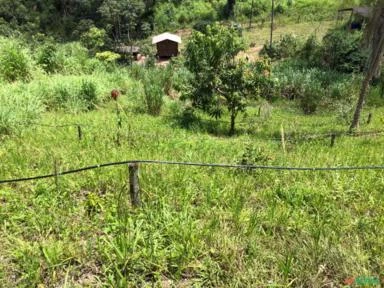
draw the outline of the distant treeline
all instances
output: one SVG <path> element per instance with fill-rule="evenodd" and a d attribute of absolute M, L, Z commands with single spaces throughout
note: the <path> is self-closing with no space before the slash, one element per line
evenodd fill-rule
<path fill-rule="evenodd" d="M 21 34 L 29 36 L 39 33 L 52 36 L 59 41 L 68 41 L 79 40 L 81 36 L 95 28 L 105 30 L 109 42 L 128 42 L 132 40 L 145 38 L 155 31 L 160 32 L 191 26 L 198 23 L 229 19 L 241 22 L 249 20 L 264 22 L 268 19 L 271 9 L 271 0 L 121 0 L 0 0 L 0 35 L 7 36 L 17 36 Z M 339 5 L 352 5 L 359 0 L 340 1 L 326 0 L 275 0 L 275 12 L 277 16 L 286 16 L 295 21 L 320 20 L 334 16 Z"/>

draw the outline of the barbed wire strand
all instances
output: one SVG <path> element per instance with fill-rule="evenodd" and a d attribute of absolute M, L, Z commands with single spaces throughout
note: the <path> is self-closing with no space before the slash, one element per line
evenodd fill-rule
<path fill-rule="evenodd" d="M 71 170 L 63 171 L 55 173 L 37 176 L 27 177 L 12 179 L 4 180 L 0 180 L 0 184 L 12 183 L 29 181 L 42 179 L 55 177 L 65 175 L 78 173 L 84 171 L 96 169 L 106 167 L 123 165 L 132 164 L 147 164 L 170 165 L 186 166 L 205 167 L 228 168 L 233 168 L 254 170 L 258 169 L 263 170 L 273 170 L 280 171 L 284 170 L 289 171 L 308 171 L 312 172 L 321 171 L 345 171 L 368 170 L 384 170 L 384 165 L 350 166 L 328 167 L 294 167 L 276 166 L 254 165 L 221 164 L 213 163 L 205 163 L 183 162 L 172 161 L 150 160 L 126 160 L 128 161 L 123 161 L 106 163 L 89 166 Z"/>

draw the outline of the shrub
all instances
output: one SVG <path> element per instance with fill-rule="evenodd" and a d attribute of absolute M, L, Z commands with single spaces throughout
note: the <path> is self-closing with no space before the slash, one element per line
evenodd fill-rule
<path fill-rule="evenodd" d="M 97 100 L 97 89 L 96 85 L 92 82 L 91 81 L 83 80 L 79 92 L 79 98 L 83 100 L 85 103 L 87 109 L 90 110 L 94 109 L 98 101 Z"/>
<path fill-rule="evenodd" d="M 283 36 L 278 41 L 274 41 L 271 46 L 269 43 L 265 43 L 263 48 L 261 52 L 260 53 L 261 55 L 265 55 L 274 60 L 286 58 L 295 56 L 300 50 L 301 46 L 301 44 L 299 40 L 296 36 L 289 34 L 287 34 Z"/>
<path fill-rule="evenodd" d="M 80 74 L 83 72 L 88 72 L 88 70 L 92 71 L 93 65 L 95 64 L 93 60 L 89 58 L 88 50 L 79 43 L 77 42 L 73 42 L 65 44 L 58 46 L 57 53 L 58 62 L 60 71 L 66 74 Z"/>
<path fill-rule="evenodd" d="M 41 47 L 39 52 L 38 53 L 37 63 L 42 67 L 45 72 L 49 73 L 53 73 L 58 71 L 59 69 L 59 65 L 57 55 L 57 49 L 56 45 L 49 43 L 50 44 L 46 44 Z"/>
<path fill-rule="evenodd" d="M 350 76 L 346 74 L 342 74 L 336 71 L 324 71 L 318 68 L 307 68 L 294 61 L 285 61 L 284 63 L 280 63 L 276 68 L 274 75 L 279 79 L 277 87 L 277 92 L 284 98 L 292 100 L 297 99 L 301 108 L 305 114 L 315 113 L 319 106 L 326 106 L 333 107 L 336 101 L 352 101 L 353 98 L 356 91 L 355 85 L 353 85 L 354 81 L 351 82 Z"/>
<path fill-rule="evenodd" d="M 366 62 L 367 56 L 367 52 L 361 47 L 362 33 L 358 31 L 352 32 L 342 29 L 333 29 L 323 39 L 323 44 L 321 50 L 323 65 L 328 68 L 347 73 L 362 71 Z"/>
<path fill-rule="evenodd" d="M 109 63 L 114 63 L 119 59 L 122 57 L 118 54 L 110 51 L 103 51 L 105 52 L 96 53 L 96 56 L 95 56 L 98 60 Z"/>
<path fill-rule="evenodd" d="M 129 74 L 132 78 L 136 80 L 140 80 L 144 79 L 145 74 L 146 70 L 144 69 L 142 65 L 134 64 L 132 65 L 131 65 L 129 70 Z"/>
<path fill-rule="evenodd" d="M 3 79 L 9 82 L 13 82 L 19 80 L 23 81 L 28 80 L 31 76 L 31 60 L 28 56 L 28 52 L 17 41 L 10 39 L 3 39 L 0 42 L 0 74 Z"/>
<path fill-rule="evenodd" d="M 106 32 L 104 29 L 100 29 L 96 27 L 91 27 L 89 30 L 81 35 L 81 43 L 91 51 L 94 52 L 98 51 L 98 50 L 104 46 L 106 37 Z"/>
<path fill-rule="evenodd" d="M 308 38 L 304 44 L 299 54 L 301 58 L 313 64 L 319 64 L 321 46 L 315 35 L 311 34 Z"/>

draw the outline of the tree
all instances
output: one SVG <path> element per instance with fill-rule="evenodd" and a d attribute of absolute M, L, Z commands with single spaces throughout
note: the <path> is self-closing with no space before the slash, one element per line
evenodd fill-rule
<path fill-rule="evenodd" d="M 244 62 L 235 60 L 235 57 L 244 47 L 240 37 L 235 29 L 228 27 L 216 24 L 207 26 L 204 33 L 195 31 L 187 45 L 185 56 L 186 60 L 185 65 L 191 71 L 193 75 L 188 92 L 184 96 L 191 100 L 193 106 L 207 113 L 216 119 L 222 117 L 225 108 L 230 114 L 231 122 L 229 132 L 232 135 L 235 131 L 235 122 L 237 115 L 245 110 L 247 100 L 252 94 L 257 96 L 260 89 L 257 89 L 262 82 L 259 77 L 265 78 L 265 75 L 260 71 L 264 71 L 264 66 L 258 64 L 253 66 Z"/>
<path fill-rule="evenodd" d="M 99 11 L 110 29 L 108 29 L 111 33 L 116 43 L 121 42 L 123 35 L 127 36 L 129 42 L 133 37 L 138 28 L 137 22 L 141 15 L 144 11 L 145 6 L 142 0 L 105 0 L 101 6 L 100 5 Z"/>
<path fill-rule="evenodd" d="M 234 10 L 236 2 L 236 0 L 227 0 L 227 2 L 224 7 L 224 16 L 226 19 L 235 17 L 234 16 Z"/>
<path fill-rule="evenodd" d="M 97 52 L 98 50 L 104 46 L 105 42 L 106 35 L 106 31 L 93 26 L 86 32 L 82 34 L 80 39 L 83 45 L 89 49 L 93 54 Z"/>
<path fill-rule="evenodd" d="M 367 67 L 359 96 L 353 118 L 350 128 L 350 132 L 358 128 L 362 109 L 367 95 L 369 90 L 369 86 L 372 79 L 376 75 L 380 68 L 384 51 L 384 0 L 379 0 L 376 5 L 374 11 L 373 17 L 372 17 L 367 30 L 367 37 L 370 48 L 370 54 Z"/>
<path fill-rule="evenodd" d="M 229 135 L 233 135 L 235 132 L 235 122 L 237 117 L 240 112 L 246 111 L 247 101 L 252 95 L 257 97 L 257 87 L 258 85 L 257 76 L 252 66 L 241 60 L 237 61 L 235 61 L 225 64 L 221 70 L 217 78 L 216 90 L 220 98 L 218 102 L 220 105 L 216 106 L 216 109 L 222 109 L 221 106 L 225 106 L 230 114 L 230 124 Z"/>

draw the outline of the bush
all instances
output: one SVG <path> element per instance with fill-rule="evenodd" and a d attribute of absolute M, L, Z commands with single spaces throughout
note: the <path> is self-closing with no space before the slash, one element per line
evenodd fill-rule
<path fill-rule="evenodd" d="M 86 47 L 93 53 L 97 51 L 103 47 L 105 43 L 106 36 L 106 32 L 104 29 L 100 29 L 96 27 L 91 27 L 89 30 L 81 35 L 81 43 Z"/>
<path fill-rule="evenodd" d="M 50 44 L 46 44 L 41 47 L 39 52 L 38 53 L 37 63 L 42 67 L 45 72 L 49 73 L 53 73 L 58 71 L 59 69 L 59 65 L 57 55 L 57 49 L 56 45 L 49 43 Z"/>
<path fill-rule="evenodd" d="M 263 48 L 261 52 L 260 53 L 261 55 L 265 55 L 272 59 L 276 60 L 295 56 L 299 52 L 301 48 L 301 44 L 299 40 L 296 36 L 289 34 L 286 35 L 282 36 L 279 41 L 273 41 L 272 45 L 271 47 L 269 43 L 265 43 Z"/>
<path fill-rule="evenodd" d="M 98 60 L 109 63 L 114 63 L 119 59 L 122 57 L 118 54 L 110 51 L 103 51 L 105 52 L 96 53 L 96 56 L 95 56 Z"/>
<path fill-rule="evenodd" d="M 97 100 L 97 90 L 96 86 L 93 82 L 85 80 L 83 80 L 83 81 L 80 88 L 79 94 L 79 98 L 83 100 L 85 103 L 87 109 L 90 110 L 94 109 L 98 101 Z"/>
<path fill-rule="evenodd" d="M 312 65 L 316 64 L 317 66 L 319 63 L 319 61 L 321 53 L 320 54 L 321 45 L 317 39 L 315 35 L 310 35 L 304 44 L 299 54 L 302 59 L 308 62 L 312 63 Z"/>
<path fill-rule="evenodd" d="M 323 39 L 323 44 L 321 49 L 322 59 L 322 63 L 325 67 L 342 72 L 348 73 L 355 72 L 361 72 L 365 65 L 367 58 L 367 51 L 361 48 L 362 32 L 357 31 L 351 32 L 344 29 L 333 29 Z"/>
<path fill-rule="evenodd" d="M 28 53 L 22 45 L 16 41 L 11 39 L 0 39 L 0 74 L 3 79 L 9 82 L 13 82 L 19 80 L 23 81 L 28 80 L 31 76 L 31 60 L 28 55 Z"/>
<path fill-rule="evenodd" d="M 294 61 L 285 61 L 277 66 L 274 74 L 278 79 L 277 92 L 283 97 L 290 100 L 298 100 L 300 106 L 304 113 L 309 114 L 316 112 L 319 106 L 327 106 L 332 108 L 337 101 L 349 101 L 353 102 L 353 98 L 357 90 L 352 79 L 352 85 L 351 82 L 351 77 L 346 74 L 342 74 L 336 71 L 324 71 L 318 68 L 309 68 L 301 66 L 301 64 Z"/>
<path fill-rule="evenodd" d="M 88 50 L 79 43 L 78 42 L 66 43 L 68 44 L 59 45 L 57 51 L 57 56 L 60 72 L 67 74 L 73 74 L 78 75 L 82 73 L 89 73 L 94 71 L 96 67 L 101 67 L 100 61 L 96 59 L 89 58 Z"/>

